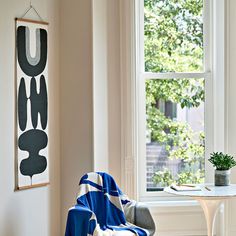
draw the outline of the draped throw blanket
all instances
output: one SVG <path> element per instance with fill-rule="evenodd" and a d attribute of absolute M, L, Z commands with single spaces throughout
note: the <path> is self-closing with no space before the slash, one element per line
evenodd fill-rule
<path fill-rule="evenodd" d="M 97 172 L 98 173 L 93 172 L 85 175 L 80 180 L 77 204 L 69 210 L 68 214 L 66 230 L 65 236 L 82 236 L 93 235 L 97 236 L 124 235 L 137 235 L 144 236 L 153 234 L 155 230 L 155 226 L 153 220 L 152 220 L 145 225 L 145 219 L 143 222 L 146 229 L 134 225 L 131 223 L 135 223 L 135 202 L 129 200 L 127 196 L 122 193 L 111 176 L 105 173 Z M 150 213 L 146 211 L 140 211 L 143 217 L 148 216 L 150 217 Z M 126 217 L 131 220 L 127 223 Z"/>

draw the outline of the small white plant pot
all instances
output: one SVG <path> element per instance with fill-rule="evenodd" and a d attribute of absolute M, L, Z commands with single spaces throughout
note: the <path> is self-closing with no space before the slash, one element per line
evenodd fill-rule
<path fill-rule="evenodd" d="M 230 170 L 215 170 L 215 186 L 226 186 L 230 185 Z"/>

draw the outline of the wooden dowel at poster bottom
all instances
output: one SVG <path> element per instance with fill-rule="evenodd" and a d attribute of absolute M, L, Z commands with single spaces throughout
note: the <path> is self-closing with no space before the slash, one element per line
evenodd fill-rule
<path fill-rule="evenodd" d="M 16 187 L 15 191 L 21 190 L 25 190 L 33 188 L 42 187 L 49 185 L 49 182 L 45 183 L 39 184 L 30 185 L 30 186 Z"/>

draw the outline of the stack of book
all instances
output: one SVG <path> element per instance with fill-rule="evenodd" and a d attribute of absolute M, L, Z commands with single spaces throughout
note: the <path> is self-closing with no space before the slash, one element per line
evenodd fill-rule
<path fill-rule="evenodd" d="M 201 191 L 201 188 L 200 187 L 196 185 L 186 184 L 176 185 L 178 184 L 173 184 L 169 187 L 172 189 L 176 191 Z"/>

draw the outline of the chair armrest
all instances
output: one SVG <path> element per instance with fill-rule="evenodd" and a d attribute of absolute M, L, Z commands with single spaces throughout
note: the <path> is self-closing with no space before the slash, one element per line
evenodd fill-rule
<path fill-rule="evenodd" d="M 156 228 L 155 223 L 149 209 L 146 205 L 141 203 L 137 203 L 135 207 L 135 224 L 140 227 L 145 229 L 148 230 L 150 236 L 154 235 Z"/>
<path fill-rule="evenodd" d="M 154 235 L 156 229 L 155 224 L 155 223 L 149 209 L 145 204 L 134 201 L 131 201 L 125 205 L 124 208 L 126 219 L 129 222 L 148 231 L 148 232 L 150 236 Z"/>
<path fill-rule="evenodd" d="M 93 213 L 86 207 L 79 205 L 75 205 L 75 206 L 68 210 L 67 222 L 66 227 L 65 236 L 86 236 L 90 233 L 91 229 L 91 223 L 90 219 L 91 219 Z"/>

